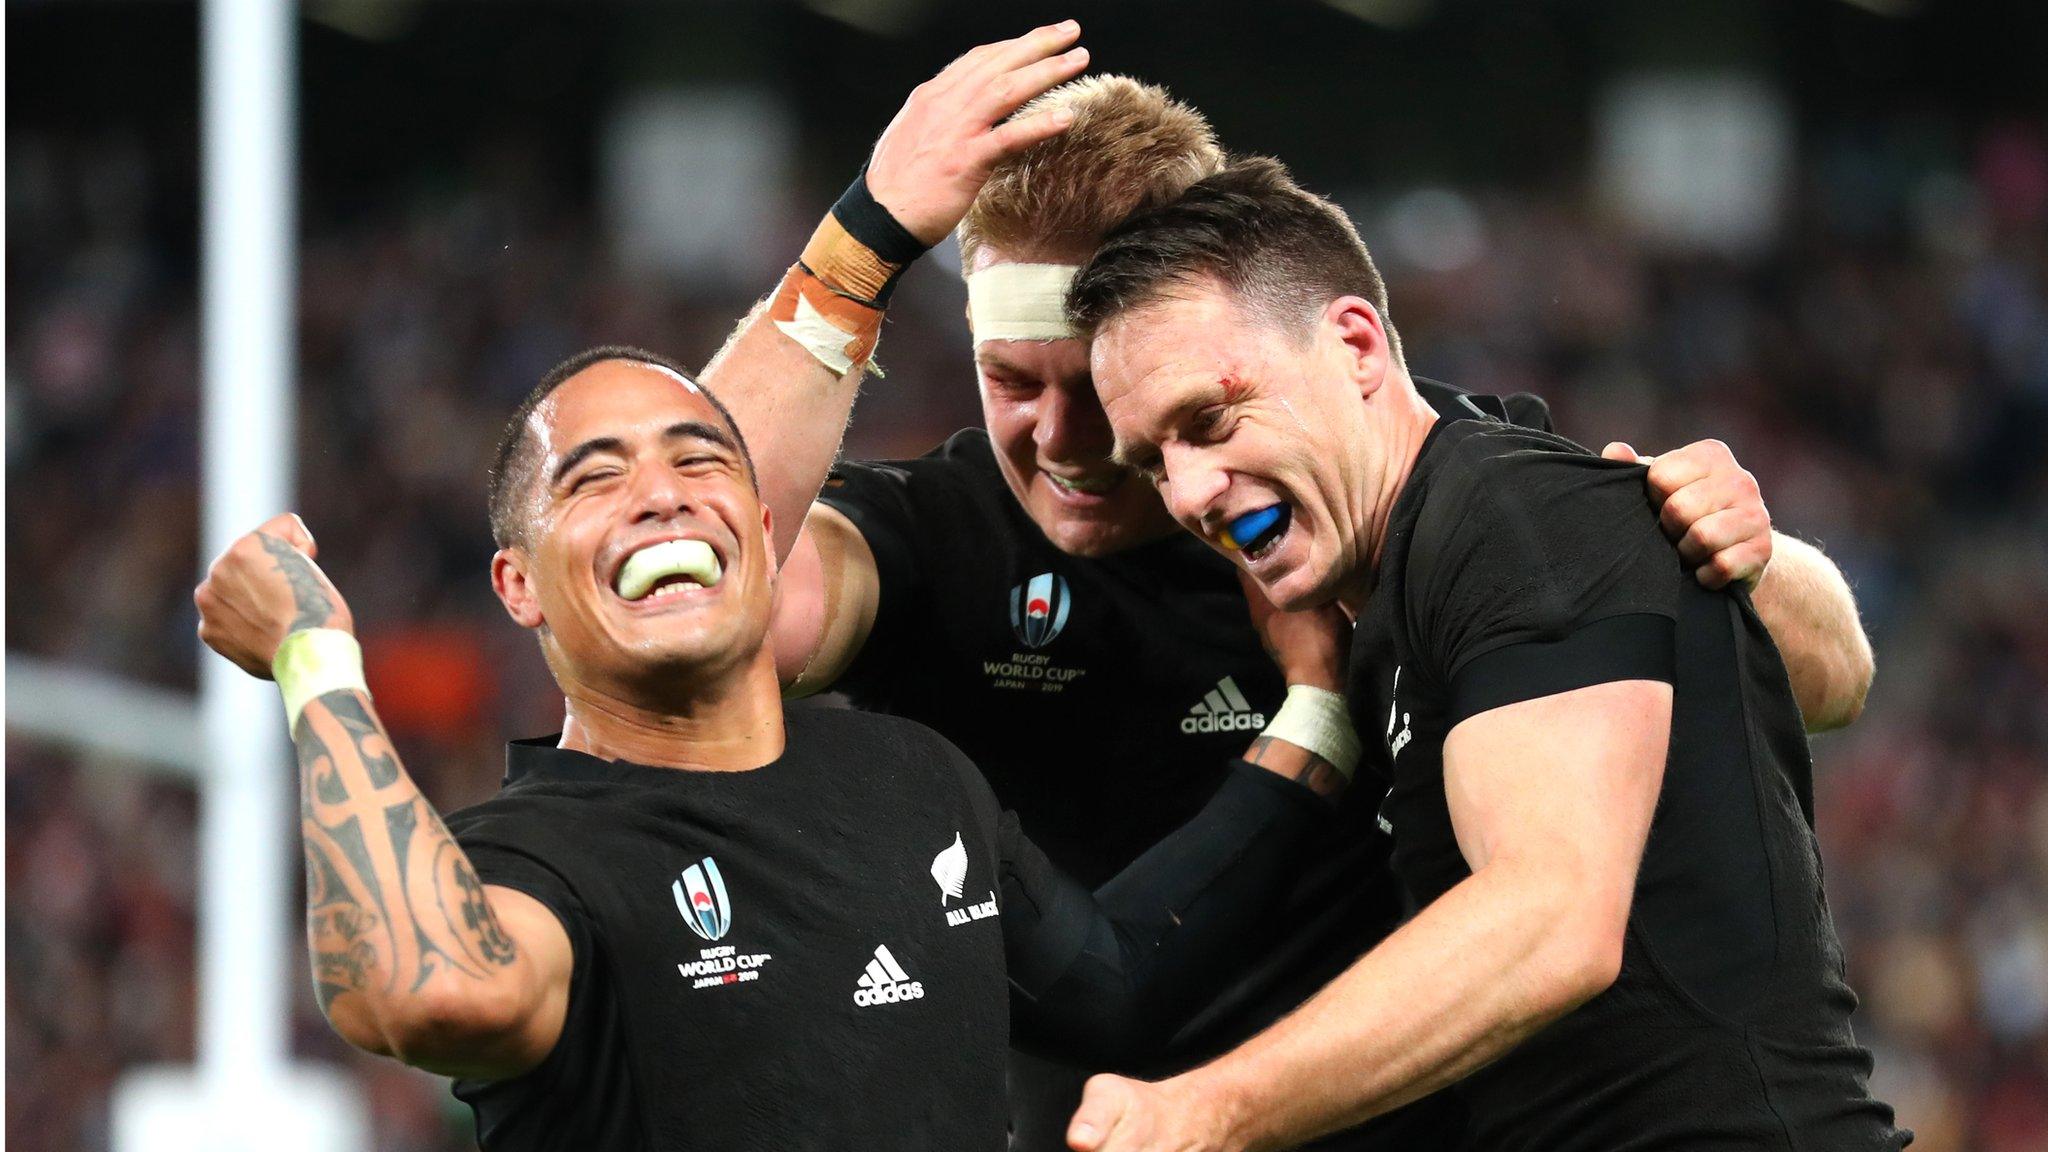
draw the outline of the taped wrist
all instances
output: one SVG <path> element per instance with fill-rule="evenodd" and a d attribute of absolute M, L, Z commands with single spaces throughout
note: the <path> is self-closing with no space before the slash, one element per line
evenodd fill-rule
<path fill-rule="evenodd" d="M 1287 741 L 1314 754 L 1331 764 L 1348 782 L 1353 776 L 1363 750 L 1341 694 L 1312 686 L 1296 684 L 1289 686 L 1283 704 L 1260 735 Z"/>
<path fill-rule="evenodd" d="M 902 272 L 926 251 L 926 246 L 904 228 L 869 192 L 864 167 L 811 237 L 798 263 L 785 275 L 770 304 L 769 317 L 776 327 L 832 372 L 843 376 L 873 356 L 885 307 Z"/>
<path fill-rule="evenodd" d="M 908 231 L 870 193 L 865 165 L 822 223 L 803 253 L 802 263 L 823 282 L 837 290 L 879 307 L 885 307 L 901 274 L 930 248 Z"/>
<path fill-rule="evenodd" d="M 330 692 L 344 690 L 367 691 L 362 669 L 361 651 L 355 636 L 338 629 L 312 628 L 291 632 L 280 645 L 272 662 L 273 677 L 282 695 L 290 730 L 294 730 L 306 704 Z"/>

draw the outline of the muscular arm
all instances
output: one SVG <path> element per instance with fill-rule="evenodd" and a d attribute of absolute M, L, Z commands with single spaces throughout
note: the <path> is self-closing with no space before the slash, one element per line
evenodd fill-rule
<path fill-rule="evenodd" d="M 975 48 L 915 90 L 878 141 L 863 180 L 866 191 L 915 247 L 936 244 L 961 220 L 997 161 L 1064 129 L 1065 123 L 1047 114 L 1004 120 L 1024 103 L 1081 71 L 1088 59 L 1084 49 L 1068 50 L 1079 36 L 1078 25 L 1069 22 L 1038 28 L 1017 38 Z M 756 461 L 763 500 L 772 513 L 777 561 L 791 555 L 808 508 L 837 453 L 866 364 L 861 360 L 842 373 L 827 367 L 789 333 L 803 322 L 801 312 L 787 328 L 778 326 L 766 301 L 756 307 L 703 372 L 704 383 L 732 410 Z M 879 312 L 887 297 L 829 280 L 829 269 L 815 268 L 832 292 Z M 860 226 L 834 218 L 825 227 Z"/>
<path fill-rule="evenodd" d="M 566 1008 L 572 956 L 564 926 L 541 903 L 517 891 L 482 885 L 471 862 L 407 774 L 365 692 L 355 687 L 331 650 L 312 664 L 295 661 L 288 681 L 318 695 L 305 702 L 292 730 L 300 777 L 300 812 L 307 884 L 306 928 L 319 1004 L 338 1033 L 358 1047 L 441 1073 L 487 1078 L 515 1075 L 539 1064 L 559 1036 Z M 297 517 L 280 514 L 216 558 L 195 594 L 201 640 L 254 676 L 271 678 L 282 647 L 295 636 L 308 642 L 354 631 L 347 606 L 313 561 L 316 543 Z"/>
<path fill-rule="evenodd" d="M 1458 841 L 1473 873 L 1280 1023 L 1215 1063 L 1153 1086 L 1099 1077 L 1076 1119 L 1076 1148 L 1282 1148 L 1361 1121 L 1440 1088 L 1483 1066 L 1607 987 L 1617 976 L 1634 879 L 1660 787 L 1671 705 L 1669 684 L 1625 680 L 1512 704 L 1473 716 L 1452 730 L 1444 747 L 1445 785 Z M 1221 1136 L 1203 1142 L 1173 1143 L 1172 1122 Z"/>
<path fill-rule="evenodd" d="M 1860 715 L 1874 675 L 1874 655 L 1860 620 L 1853 594 L 1841 571 L 1818 548 L 1790 536 L 1774 533 L 1773 558 L 1752 593 L 1753 604 L 1779 649 L 1809 734 L 1846 727 Z"/>
<path fill-rule="evenodd" d="M 874 555 L 860 531 L 841 513 L 825 504 L 814 504 L 802 533 L 778 577 L 770 636 L 785 697 L 796 698 L 827 690 L 852 663 L 873 629 L 879 609 L 880 579 Z"/>
<path fill-rule="evenodd" d="M 1664 529 L 1703 585 L 1714 589 L 1737 583 L 1751 587 L 1754 605 L 1780 651 L 1809 733 L 1843 728 L 1859 716 L 1874 673 L 1874 659 L 1849 586 L 1836 566 L 1816 548 L 1773 530 L 1755 477 L 1740 466 L 1724 442 L 1705 440 L 1653 457 L 1641 457 L 1625 443 L 1610 443 L 1602 454 L 1608 458 L 1647 464 L 1646 482 Z"/>
<path fill-rule="evenodd" d="M 306 930 L 319 1003 L 337 1032 L 358 1047 L 445 1075 L 491 1078 L 515 1075 L 536 1066 L 553 1046 L 564 1023 L 571 965 L 571 947 L 561 923 L 538 901 L 512 889 L 483 886 L 466 856 L 403 768 L 366 694 L 350 690 L 329 693 L 308 704 L 293 734 L 301 778 L 301 823 L 307 880 Z"/>
<path fill-rule="evenodd" d="M 837 454 L 866 365 L 862 364 L 843 374 L 833 372 L 775 326 L 764 301 L 756 306 L 702 373 L 703 381 L 731 410 L 756 463 L 763 502 L 772 513 L 777 560 L 791 556 L 806 514 Z"/>

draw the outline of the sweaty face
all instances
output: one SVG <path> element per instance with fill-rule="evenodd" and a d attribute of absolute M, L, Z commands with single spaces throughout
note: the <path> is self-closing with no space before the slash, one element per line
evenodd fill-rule
<path fill-rule="evenodd" d="M 529 428 L 541 446 L 523 543 L 500 553 L 494 574 L 509 611 L 527 627 L 546 627 L 544 647 L 558 677 L 630 699 L 656 689 L 697 685 L 756 658 L 765 635 L 772 601 L 772 555 L 767 549 L 764 512 L 752 488 L 739 447 L 725 421 L 692 384 L 662 368 L 631 361 L 605 361 L 564 382 L 532 415 Z"/>
<path fill-rule="evenodd" d="M 1123 460 L 1151 479 L 1175 520 L 1242 566 L 1280 608 L 1297 609 L 1329 602 L 1367 567 L 1360 540 L 1370 512 L 1363 498 L 1374 452 L 1365 421 L 1363 394 L 1374 386 L 1370 357 L 1365 364 L 1326 316 L 1304 337 L 1245 314 L 1221 286 L 1191 286 L 1113 319 L 1098 332 L 1092 354 L 1096 384 Z"/>
<path fill-rule="evenodd" d="M 1102 556 L 1156 539 L 1172 531 L 1172 522 L 1147 484 L 1110 460 L 1113 438 L 1090 375 L 1088 342 L 1066 339 L 1047 341 L 993 340 L 977 345 L 976 360 L 985 421 L 1002 474 L 1019 501 L 1050 542 L 1069 555 Z M 975 261 L 978 269 L 1008 258 L 986 251 Z"/>

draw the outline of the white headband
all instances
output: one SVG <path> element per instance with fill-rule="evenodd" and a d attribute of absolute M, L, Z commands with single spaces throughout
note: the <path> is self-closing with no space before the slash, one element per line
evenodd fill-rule
<path fill-rule="evenodd" d="M 1079 269 L 1076 265 L 1007 263 L 987 267 L 967 277 L 970 313 L 975 345 L 995 340 L 1049 341 L 1072 338 L 1078 335 L 1066 318 L 1063 302 L 1068 288 Z"/>

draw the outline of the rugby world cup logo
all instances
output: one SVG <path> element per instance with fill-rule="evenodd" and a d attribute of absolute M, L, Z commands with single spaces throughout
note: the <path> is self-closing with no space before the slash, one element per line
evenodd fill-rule
<path fill-rule="evenodd" d="M 1071 605 L 1071 598 L 1066 580 L 1053 573 L 1042 573 L 1013 588 L 1010 594 L 1010 617 L 1017 640 L 1034 650 L 1048 644 L 1060 634 L 1067 621 Z"/>
<path fill-rule="evenodd" d="M 672 892 L 680 914 L 692 931 L 706 942 L 717 941 L 725 935 L 730 926 L 731 912 L 729 899 L 719 871 L 713 859 L 707 856 L 700 863 L 688 866 L 672 884 Z"/>

